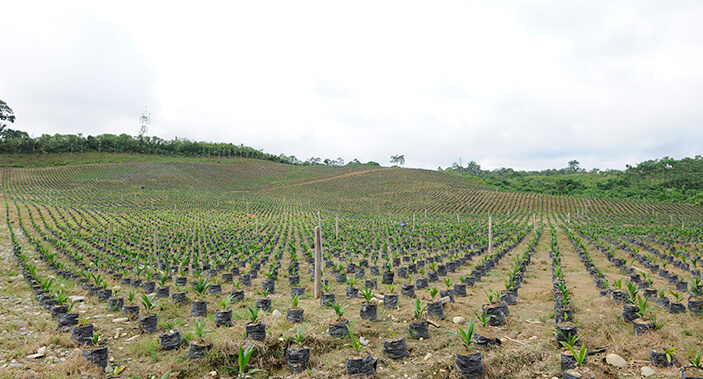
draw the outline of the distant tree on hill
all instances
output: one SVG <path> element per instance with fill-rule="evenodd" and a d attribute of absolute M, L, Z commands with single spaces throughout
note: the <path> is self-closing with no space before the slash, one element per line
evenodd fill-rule
<path fill-rule="evenodd" d="M 396 164 L 401 166 L 404 165 L 405 161 L 404 155 L 393 155 L 390 157 L 390 161 L 392 164 Z"/>
<path fill-rule="evenodd" d="M 572 160 L 568 162 L 567 172 L 574 173 L 580 172 L 582 171 L 579 165 L 580 165 L 580 162 L 576 160 Z"/>
<path fill-rule="evenodd" d="M 6 124 L 2 121 L 7 121 L 14 124 L 15 118 L 13 111 L 4 101 L 0 100 L 0 131 L 1 133 L 6 126 Z"/>

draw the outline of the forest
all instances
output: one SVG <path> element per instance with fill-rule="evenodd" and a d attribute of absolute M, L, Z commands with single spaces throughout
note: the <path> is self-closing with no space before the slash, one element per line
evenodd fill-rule
<path fill-rule="evenodd" d="M 667 156 L 662 158 L 644 161 L 636 165 L 627 165 L 624 171 L 610 169 L 602 171 L 598 169 L 587 171 L 579 166 L 579 162 L 575 160 L 570 161 L 567 167 L 559 169 L 548 169 L 540 171 L 517 171 L 510 168 L 504 168 L 492 170 L 483 170 L 475 161 L 471 161 L 464 167 L 455 163 L 442 171 L 478 178 L 486 184 L 504 190 L 559 195 L 571 195 L 602 198 L 624 198 L 703 205 L 703 156 L 698 155 L 693 158 L 688 157 L 678 160 Z"/>

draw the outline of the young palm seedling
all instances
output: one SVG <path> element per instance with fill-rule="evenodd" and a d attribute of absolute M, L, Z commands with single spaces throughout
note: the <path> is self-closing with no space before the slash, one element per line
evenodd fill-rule
<path fill-rule="evenodd" d="M 138 325 L 140 329 L 146 332 L 155 332 L 157 329 L 158 319 L 158 315 L 152 312 L 156 305 L 155 301 L 156 295 L 155 293 L 149 295 L 143 294 L 141 296 L 141 303 L 144 308 L 146 313 L 139 316 L 139 321 Z"/>
<path fill-rule="evenodd" d="M 362 356 L 361 352 L 364 347 L 360 339 L 356 339 L 350 327 L 348 325 L 347 332 L 351 342 L 349 345 L 353 347 L 355 354 L 345 359 L 346 369 L 347 376 L 356 377 L 374 377 L 375 375 L 377 360 L 368 355 L 365 357 Z"/>
<path fill-rule="evenodd" d="M 232 325 L 232 315 L 231 306 L 234 300 L 234 297 L 231 293 L 216 302 L 220 305 L 220 309 L 215 312 L 214 322 L 217 327 L 222 326 L 226 326 L 228 327 Z"/>
<path fill-rule="evenodd" d="M 213 347 L 213 343 L 205 340 L 204 336 L 212 331 L 205 328 L 205 321 L 201 319 L 196 319 L 194 322 L 194 333 L 197 338 L 197 341 L 192 341 L 189 345 L 188 355 L 188 359 L 193 360 L 199 360 L 205 358 L 205 354 Z"/>
<path fill-rule="evenodd" d="M 245 326 L 246 335 L 245 339 L 252 339 L 260 341 L 264 340 L 266 336 L 266 324 L 260 321 L 259 320 L 259 308 L 252 305 L 253 304 L 248 304 L 247 309 L 247 315 L 250 321 Z"/>
<path fill-rule="evenodd" d="M 87 360 L 104 369 L 107 365 L 108 361 L 108 349 L 106 346 L 102 346 L 102 340 L 98 334 L 94 333 L 90 339 L 90 344 L 83 348 L 82 353 Z"/>
<path fill-rule="evenodd" d="M 374 297 L 372 288 L 367 288 L 361 291 L 360 291 L 365 300 L 360 307 L 360 317 L 364 320 L 372 321 L 376 320 L 377 316 L 378 307 L 377 303 L 370 302 Z"/>
<path fill-rule="evenodd" d="M 474 341 L 474 320 L 472 317 L 468 322 L 466 330 L 458 328 L 459 333 L 453 332 L 447 332 L 450 334 L 459 337 L 462 345 L 462 350 L 456 352 L 455 366 L 458 372 L 465 378 L 483 378 L 484 372 L 480 351 L 472 353 L 470 350 Z"/>
<path fill-rule="evenodd" d="M 248 370 L 246 368 L 254 351 L 252 344 L 245 349 L 243 349 L 240 345 L 238 353 L 238 367 L 223 366 L 228 370 L 237 372 L 237 378 L 243 379 L 250 377 L 257 372 L 262 371 L 262 370 L 257 368 Z"/>
<path fill-rule="evenodd" d="M 306 369 L 310 358 L 310 348 L 304 346 L 304 342 L 306 337 L 304 333 L 304 324 L 299 324 L 296 335 L 295 333 L 293 337 L 287 337 L 299 346 L 297 348 L 289 347 L 286 352 L 286 366 L 294 373 L 300 373 Z"/>

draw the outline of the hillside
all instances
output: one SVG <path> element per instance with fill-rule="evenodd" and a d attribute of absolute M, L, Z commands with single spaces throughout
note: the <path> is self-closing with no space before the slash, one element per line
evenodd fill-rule
<path fill-rule="evenodd" d="M 260 201 L 294 204 L 305 209 L 344 212 L 444 213 L 457 214 L 556 212 L 586 213 L 687 213 L 700 214 L 702 209 L 688 205 L 550 195 L 497 190 L 472 178 L 438 171 L 370 166 L 357 166 L 291 165 L 262 160 L 238 158 L 219 159 L 213 158 L 183 158 L 155 156 L 92 155 L 84 158 L 74 157 L 79 162 L 97 162 L 90 164 L 24 169 L 7 168 L 3 170 L 3 180 L 18 186 L 29 188 L 38 196 L 48 200 L 60 200 L 65 194 L 53 196 L 66 188 L 55 188 L 58 177 L 67 180 L 62 185 L 79 192 L 84 205 L 107 202 L 119 207 L 145 203 L 157 207 L 169 206 L 176 201 L 208 201 L 222 204 L 235 202 Z M 62 160 L 59 156 L 52 156 L 52 162 L 67 162 L 72 157 L 64 155 Z"/>

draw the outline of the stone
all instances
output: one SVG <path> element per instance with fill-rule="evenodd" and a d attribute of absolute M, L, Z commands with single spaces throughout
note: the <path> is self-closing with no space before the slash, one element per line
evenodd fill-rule
<path fill-rule="evenodd" d="M 427 353 L 427 354 L 423 359 L 426 361 L 430 359 L 431 357 L 432 359 L 432 353 Z"/>
<path fill-rule="evenodd" d="M 85 300 L 85 296 L 69 296 L 69 300 L 72 302 L 83 302 Z"/>
<path fill-rule="evenodd" d="M 215 370 L 211 371 L 210 370 L 209 375 L 214 378 L 217 377 L 218 373 L 217 375 L 217 371 L 213 371 Z"/>
<path fill-rule="evenodd" d="M 645 366 L 641 368 L 641 375 L 644 377 L 649 377 L 654 375 L 655 373 L 654 369 L 653 369 L 649 367 Z"/>
<path fill-rule="evenodd" d="M 126 318 L 117 318 L 112 320 L 113 323 L 119 323 L 128 321 L 129 319 L 125 317 Z"/>
<path fill-rule="evenodd" d="M 367 346 L 370 341 L 362 336 L 361 336 L 359 340 L 359 341 L 362 345 Z"/>
<path fill-rule="evenodd" d="M 46 346 L 41 346 L 43 347 L 40 347 L 37 351 L 38 354 L 42 354 L 42 355 L 46 354 L 47 348 Z"/>
<path fill-rule="evenodd" d="M 453 323 L 456 324 L 461 324 L 465 322 L 465 318 L 460 316 L 457 316 L 453 318 Z"/>
<path fill-rule="evenodd" d="M 41 354 L 37 353 L 35 354 L 27 355 L 26 358 L 29 359 L 36 359 L 44 357 L 44 354 Z"/>
<path fill-rule="evenodd" d="M 276 309 L 272 312 L 272 316 L 277 319 L 280 319 L 282 317 L 282 313 L 277 309 Z"/>
<path fill-rule="evenodd" d="M 606 355 L 606 362 L 611 365 L 620 368 L 626 368 L 628 367 L 628 363 L 623 358 L 616 354 L 611 354 Z"/>
<path fill-rule="evenodd" d="M 105 373 L 113 373 L 113 370 L 111 366 L 109 365 L 107 365 L 104 370 Z"/>

